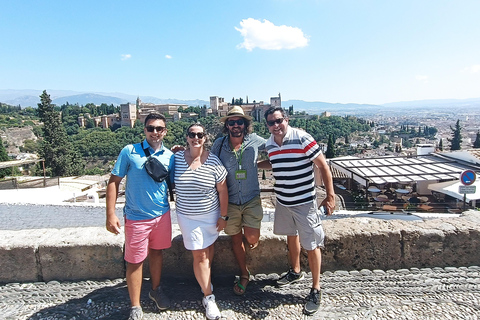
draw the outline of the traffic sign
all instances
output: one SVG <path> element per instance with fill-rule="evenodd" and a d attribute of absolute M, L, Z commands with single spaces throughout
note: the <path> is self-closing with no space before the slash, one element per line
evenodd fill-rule
<path fill-rule="evenodd" d="M 471 186 L 460 185 L 459 188 L 459 193 L 462 194 L 475 194 L 476 192 L 476 186 L 470 185 Z"/>
<path fill-rule="evenodd" d="M 460 181 L 463 185 L 467 186 L 471 185 L 475 182 L 476 178 L 476 173 L 472 170 L 464 170 L 460 175 Z"/>

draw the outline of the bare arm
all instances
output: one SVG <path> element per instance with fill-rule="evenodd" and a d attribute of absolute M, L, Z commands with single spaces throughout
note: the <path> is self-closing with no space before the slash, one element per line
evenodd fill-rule
<path fill-rule="evenodd" d="M 333 184 L 333 180 L 332 175 L 330 169 L 327 164 L 323 155 L 321 154 L 312 161 L 320 170 L 325 187 L 327 195 L 327 197 L 322 201 L 321 206 L 325 206 L 327 215 L 331 215 L 333 213 L 335 206 L 335 196 Z"/>
<path fill-rule="evenodd" d="M 221 216 L 227 216 L 228 214 L 228 191 L 226 182 L 226 178 L 224 180 L 216 184 L 216 188 L 219 196 L 220 208 L 220 212 Z M 220 217 L 217 222 L 217 230 L 220 230 L 219 231 L 224 229 L 227 223 L 228 222 L 222 219 Z"/>
<path fill-rule="evenodd" d="M 115 234 L 119 234 L 121 225 L 119 220 L 115 213 L 115 207 L 119 189 L 119 187 L 122 177 L 111 175 L 108 182 L 106 192 L 106 229 L 111 232 Z"/>

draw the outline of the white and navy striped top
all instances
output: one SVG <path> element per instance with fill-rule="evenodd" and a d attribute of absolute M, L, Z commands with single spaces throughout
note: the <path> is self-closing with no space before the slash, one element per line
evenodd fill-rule
<path fill-rule="evenodd" d="M 282 146 L 278 146 L 274 139 L 273 135 L 267 140 L 266 147 L 271 164 L 275 182 L 274 189 L 277 201 L 285 206 L 293 206 L 307 203 L 315 199 L 315 186 L 312 160 L 321 154 L 320 148 L 311 135 L 304 131 L 288 126 L 286 135 L 284 137 Z"/>
<path fill-rule="evenodd" d="M 174 177 L 176 198 L 176 205 L 177 213 L 183 214 L 196 215 L 205 214 L 213 212 L 219 208 L 219 204 L 218 193 L 216 189 L 216 183 L 223 181 L 226 177 L 227 173 L 224 167 L 218 157 L 210 153 L 205 162 L 198 168 L 194 170 L 190 169 L 184 157 L 184 151 L 180 151 L 175 154 L 175 173 Z"/>

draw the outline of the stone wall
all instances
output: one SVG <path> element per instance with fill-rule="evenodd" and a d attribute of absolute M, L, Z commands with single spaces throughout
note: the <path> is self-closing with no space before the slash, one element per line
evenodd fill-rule
<path fill-rule="evenodd" d="M 384 220 L 369 218 L 349 218 L 324 221 L 324 226 L 327 237 L 323 252 L 322 271 L 374 269 L 388 270 L 415 267 L 454 267 L 480 265 L 480 211 L 467 211 L 461 217 L 436 219 L 420 221 Z M 0 271 L 0 282 L 23 282 L 61 280 L 112 279 L 124 276 L 123 247 L 123 237 L 108 233 L 104 228 L 91 227 L 85 228 L 45 229 L 14 231 L 3 231 L 0 235 L 0 260 L 2 264 Z M 253 274 L 282 272 L 288 269 L 286 238 L 274 235 L 272 223 L 263 223 L 260 244 L 254 251 L 248 251 L 248 263 Z M 193 277 L 191 253 L 184 249 L 182 238 L 178 228 L 174 228 L 172 248 L 164 251 L 164 275 Z M 215 274 L 233 275 L 238 273 L 231 248 L 230 237 L 222 235 L 217 242 L 213 268 Z M 307 270 L 307 259 L 305 251 L 302 257 L 303 268 Z M 149 267 L 145 267 L 146 275 Z"/>

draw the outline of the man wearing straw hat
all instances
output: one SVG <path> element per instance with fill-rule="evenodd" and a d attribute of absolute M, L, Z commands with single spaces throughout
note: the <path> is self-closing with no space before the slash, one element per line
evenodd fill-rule
<path fill-rule="evenodd" d="M 260 197 L 260 189 L 258 179 L 258 167 L 268 169 L 269 164 L 267 159 L 265 165 L 257 164 L 259 151 L 264 150 L 266 140 L 252 132 L 252 117 L 245 115 L 244 110 L 239 106 L 234 106 L 220 121 L 224 123 L 223 131 L 226 135 L 216 140 L 213 145 L 211 152 L 219 157 L 227 170 L 227 183 L 229 196 L 228 217 L 227 225 L 224 232 L 232 237 L 232 248 L 241 272 L 240 278 L 235 284 L 233 290 L 236 295 L 243 295 L 246 291 L 250 278 L 250 273 L 246 264 L 246 249 L 244 243 L 244 237 L 248 246 L 252 250 L 258 245 L 261 223 L 263 216 L 263 210 Z"/>

